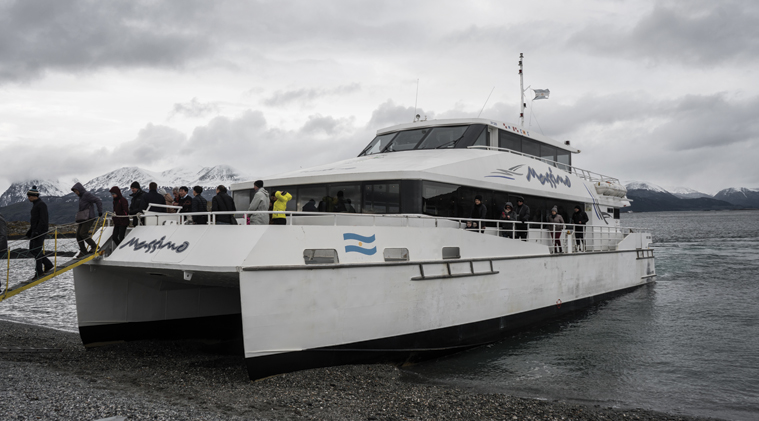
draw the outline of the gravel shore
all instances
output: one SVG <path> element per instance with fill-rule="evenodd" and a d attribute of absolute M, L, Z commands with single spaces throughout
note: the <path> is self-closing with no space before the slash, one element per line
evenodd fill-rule
<path fill-rule="evenodd" d="M 311 370 L 277 376 L 255 382 L 249 381 L 242 356 L 222 354 L 214 345 L 194 342 L 131 342 L 85 350 L 77 334 L 33 326 L 0 321 L 0 418 L 6 420 L 94 420 L 121 415 L 130 420 L 280 420 L 303 419 L 336 420 L 691 420 L 698 419 L 640 410 L 622 410 L 512 397 L 500 394 L 485 394 L 445 385 L 432 385 L 409 381 L 403 370 L 389 365 L 346 366 Z M 45 352 L 30 352 L 34 348 Z"/>

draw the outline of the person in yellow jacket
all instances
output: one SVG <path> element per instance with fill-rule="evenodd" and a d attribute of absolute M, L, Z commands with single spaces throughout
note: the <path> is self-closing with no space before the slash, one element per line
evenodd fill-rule
<path fill-rule="evenodd" d="M 273 211 L 286 211 L 287 202 L 292 199 L 292 195 L 285 191 L 275 191 L 271 196 L 277 200 L 273 204 Z M 279 225 L 286 225 L 286 214 L 282 213 L 274 213 L 272 217 L 272 224 Z"/>

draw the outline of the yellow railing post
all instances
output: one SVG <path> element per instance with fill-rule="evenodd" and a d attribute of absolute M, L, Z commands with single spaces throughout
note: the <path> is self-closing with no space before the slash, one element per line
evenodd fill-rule
<path fill-rule="evenodd" d="M 55 237 L 55 242 L 54 261 L 54 271 L 57 271 L 57 226 L 55 229 L 54 239 Z"/>
<path fill-rule="evenodd" d="M 99 251 L 100 242 L 102 238 L 102 236 L 106 221 L 107 221 L 107 216 L 109 212 L 106 212 L 104 215 L 99 237 L 96 247 L 95 252 L 97 253 L 98 249 Z"/>

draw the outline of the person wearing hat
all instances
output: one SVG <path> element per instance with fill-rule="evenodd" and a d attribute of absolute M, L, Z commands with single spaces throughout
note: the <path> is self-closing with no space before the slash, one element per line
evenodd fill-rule
<path fill-rule="evenodd" d="M 562 253 L 562 247 L 560 238 L 563 230 L 564 224 L 564 220 L 562 216 L 558 214 L 558 210 L 556 206 L 552 206 L 551 213 L 548 218 L 548 222 L 554 224 L 549 228 L 552 232 L 554 240 L 554 252 L 558 253 Z"/>
<path fill-rule="evenodd" d="M 143 196 L 145 193 L 141 188 L 139 182 L 135 181 L 131 184 L 130 189 L 132 193 L 130 194 L 131 200 L 129 207 L 129 215 L 136 215 L 141 212 L 141 204 Z M 135 216 L 132 220 L 135 227 L 139 225 L 139 218 Z"/>
<path fill-rule="evenodd" d="M 576 246 L 577 246 L 577 251 L 585 251 L 584 226 L 588 223 L 589 219 L 586 212 L 581 209 L 583 208 L 579 205 L 574 206 L 574 212 L 571 217 L 572 224 L 575 224 L 574 230 Z"/>
<path fill-rule="evenodd" d="M 514 230 L 514 224 L 517 220 L 517 214 L 513 209 L 512 202 L 506 202 L 504 207 L 504 211 L 502 211 L 500 219 L 505 222 L 502 226 L 501 237 L 512 238 Z"/>
<path fill-rule="evenodd" d="M 90 231 L 95 222 L 96 217 L 95 208 L 97 206 L 97 216 L 102 216 L 103 210 L 101 199 L 85 189 L 81 183 L 77 182 L 71 189 L 79 198 L 78 209 L 75 222 L 79 224 L 77 229 L 76 238 L 79 246 L 80 252 L 76 257 L 76 259 L 95 252 L 97 248 L 97 243 L 90 237 Z M 89 250 L 86 248 L 85 243 L 90 246 Z"/>
<path fill-rule="evenodd" d="M 521 197 L 517 197 L 516 201 L 518 206 L 514 209 L 517 215 L 517 220 L 515 237 L 518 239 L 527 239 L 528 228 L 527 223 L 530 219 L 530 208 L 524 203 L 524 199 Z"/>
<path fill-rule="evenodd" d="M 466 229 L 473 230 L 479 230 L 480 234 L 484 232 L 484 224 L 483 220 L 487 218 L 487 209 L 486 205 L 482 201 L 482 196 L 478 194 L 475 196 L 474 205 L 472 209 L 470 217 L 475 220 L 471 221 L 468 221 L 466 225 Z"/>
<path fill-rule="evenodd" d="M 128 213 L 128 205 L 126 200 L 123 196 L 119 187 L 114 185 L 109 191 L 113 199 L 113 216 L 112 218 L 114 227 L 111 239 L 115 247 L 119 245 L 124 239 L 129 222 Z"/>
<path fill-rule="evenodd" d="M 142 197 L 140 208 L 143 213 L 146 211 L 151 204 L 162 205 L 167 205 L 167 200 L 164 196 L 158 192 L 158 187 L 156 182 L 150 182 L 148 186 L 150 190 L 145 194 Z M 152 212 L 166 213 L 166 207 L 153 207 L 149 210 Z"/>
<path fill-rule="evenodd" d="M 33 204 L 31 210 L 30 227 L 25 236 L 30 239 L 29 249 L 30 253 L 35 259 L 35 278 L 40 277 L 51 270 L 54 266 L 50 260 L 44 255 L 43 250 L 44 241 L 49 229 L 49 219 L 47 206 L 41 198 L 36 186 L 33 186 L 27 193 L 28 200 Z"/>

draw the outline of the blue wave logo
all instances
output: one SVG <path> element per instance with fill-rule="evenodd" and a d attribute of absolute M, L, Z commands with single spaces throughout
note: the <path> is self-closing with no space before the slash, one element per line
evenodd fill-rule
<path fill-rule="evenodd" d="M 350 240 L 358 241 L 358 245 L 346 245 L 345 248 L 346 253 L 349 252 L 355 252 L 360 253 L 366 255 L 374 255 L 377 251 L 377 247 L 367 248 L 362 247 L 365 243 L 370 244 L 375 241 L 375 234 L 368 237 L 359 235 L 354 233 L 344 233 L 343 236 L 345 241 Z"/>
<path fill-rule="evenodd" d="M 521 176 L 522 173 L 515 172 L 520 169 L 524 164 L 522 164 L 509 168 L 508 170 L 504 169 L 499 169 L 496 171 L 491 172 L 491 175 L 485 176 L 486 178 L 491 177 L 498 178 L 502 178 L 511 180 L 515 180 L 514 176 Z"/>

